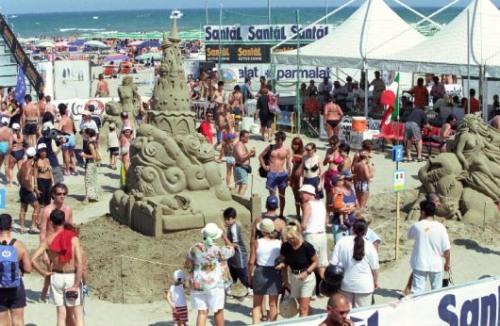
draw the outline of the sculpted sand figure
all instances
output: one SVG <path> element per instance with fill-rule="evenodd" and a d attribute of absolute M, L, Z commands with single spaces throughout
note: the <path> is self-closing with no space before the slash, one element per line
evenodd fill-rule
<path fill-rule="evenodd" d="M 450 218 L 463 216 L 465 221 L 482 221 L 485 214 L 488 220 L 497 219 L 500 215 L 495 205 L 500 199 L 500 132 L 483 123 L 480 118 L 472 115 L 467 115 L 460 124 L 451 151 L 430 159 L 426 165 L 420 169 L 418 176 L 422 184 L 420 200 L 425 194 L 436 193 L 440 200 L 437 215 Z"/>
<path fill-rule="evenodd" d="M 197 130 L 195 123 L 195 115 L 190 106 L 190 98 L 183 70 L 181 53 L 178 45 L 179 41 L 174 35 L 164 39 L 162 46 L 164 53 L 159 70 L 159 77 L 154 86 L 152 97 L 152 107 L 148 114 L 148 123 L 142 124 L 137 130 L 136 137 L 130 147 L 130 167 L 127 171 L 126 180 L 126 189 L 115 192 L 110 204 L 110 212 L 115 219 L 144 234 L 156 236 L 168 232 L 200 227 L 207 223 L 216 221 L 220 216 L 220 211 L 228 206 L 239 207 L 239 216 L 250 218 L 248 210 L 232 200 L 231 194 L 225 185 L 215 158 L 214 148 Z M 124 80 L 120 92 L 120 104 L 124 110 L 134 106 L 134 88 Z"/>
<path fill-rule="evenodd" d="M 138 92 L 137 88 L 138 87 L 134 85 L 132 76 L 125 76 L 122 81 L 122 85 L 118 87 L 118 94 L 120 99 L 120 103 L 122 108 L 122 112 L 126 112 L 133 115 L 134 117 L 137 116 L 138 111 L 141 104 L 141 98 Z"/>

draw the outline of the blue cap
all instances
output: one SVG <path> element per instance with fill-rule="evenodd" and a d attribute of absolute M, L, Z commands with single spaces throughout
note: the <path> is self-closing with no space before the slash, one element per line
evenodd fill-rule
<path fill-rule="evenodd" d="M 267 196 L 266 203 L 266 207 L 267 207 L 271 209 L 276 209 L 278 206 L 278 198 L 276 196 L 272 195 L 268 197 Z"/>

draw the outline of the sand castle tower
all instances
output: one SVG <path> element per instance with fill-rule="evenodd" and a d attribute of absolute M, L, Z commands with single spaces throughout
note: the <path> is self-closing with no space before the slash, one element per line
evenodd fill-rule
<path fill-rule="evenodd" d="M 159 72 L 160 76 L 154 86 L 152 98 L 152 107 L 149 113 L 149 123 L 141 125 L 137 132 L 137 136 L 130 148 L 131 165 L 127 172 L 127 186 L 125 190 L 116 191 L 110 203 L 110 211 L 113 217 L 120 222 L 143 234 L 157 236 L 164 233 L 202 227 L 208 222 L 219 221 L 223 209 L 229 206 L 235 207 L 242 218 L 249 218 L 250 214 L 248 209 L 234 201 L 222 178 L 218 165 L 214 160 L 215 155 L 214 148 L 196 130 L 195 114 L 191 110 L 189 93 L 182 65 L 182 56 L 179 46 L 180 40 L 177 34 L 177 21 L 179 14 L 174 11 L 172 15 L 172 31 L 169 37 L 164 37 L 162 46 L 163 55 Z"/>

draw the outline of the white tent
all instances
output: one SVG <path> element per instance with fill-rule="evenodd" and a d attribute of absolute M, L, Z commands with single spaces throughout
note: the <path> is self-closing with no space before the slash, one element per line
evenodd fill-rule
<path fill-rule="evenodd" d="M 385 56 L 378 57 L 379 60 L 368 60 L 369 65 L 378 67 L 382 69 L 422 72 L 449 73 L 463 75 L 467 75 L 468 49 L 467 35 L 470 35 L 470 56 L 471 74 L 477 76 L 480 65 L 486 65 L 488 72 L 493 75 L 500 76 L 500 10 L 489 0 L 474 0 L 453 20 L 432 37 L 410 48 Z M 470 33 L 467 32 L 467 21 L 469 15 Z"/>
<path fill-rule="evenodd" d="M 363 68 L 364 59 L 373 58 L 382 58 L 399 50 L 408 48 L 425 40 L 425 37 L 408 24 L 398 15 L 382 0 L 365 0 L 363 4 L 344 22 L 325 37 L 300 49 L 300 64 L 326 67 L 337 66 L 347 68 Z M 274 62 L 278 64 L 288 64 L 293 65 L 297 64 L 297 49 L 273 55 Z"/>

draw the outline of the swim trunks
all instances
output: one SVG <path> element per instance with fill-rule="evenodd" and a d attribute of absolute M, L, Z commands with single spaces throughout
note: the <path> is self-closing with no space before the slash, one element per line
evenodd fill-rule
<path fill-rule="evenodd" d="M 74 134 L 64 135 L 66 141 L 63 144 L 63 149 L 68 150 L 74 149 L 76 144 L 76 138 Z"/>
<path fill-rule="evenodd" d="M 78 306 L 82 304 L 82 294 L 81 287 L 78 291 L 78 298 L 72 299 L 67 298 L 65 294 L 65 290 L 72 287 L 74 283 L 75 279 L 75 273 L 61 273 L 55 272 L 50 278 L 50 299 L 57 307 L 61 306 L 72 307 Z"/>
<path fill-rule="evenodd" d="M 416 142 L 421 140 L 422 138 L 421 130 L 419 126 L 416 122 L 410 121 L 405 123 L 405 140 L 411 140 Z"/>
<path fill-rule="evenodd" d="M 355 191 L 358 192 L 369 192 L 369 182 L 367 181 L 356 181 L 354 184 Z"/>
<path fill-rule="evenodd" d="M 29 122 L 25 125 L 24 129 L 24 133 L 27 135 L 35 135 L 37 134 L 38 124 L 35 122 Z"/>
<path fill-rule="evenodd" d="M 11 151 L 11 155 L 16 161 L 16 162 L 20 161 L 24 158 L 25 152 L 25 150 L 23 149 L 19 149 L 21 150 Z"/>
<path fill-rule="evenodd" d="M 230 165 L 234 165 L 236 161 L 235 162 L 235 157 L 231 156 L 226 156 L 225 158 L 226 164 Z"/>
<path fill-rule="evenodd" d="M 288 185 L 288 173 L 285 171 L 281 172 L 268 172 L 267 177 L 266 184 L 266 188 L 271 191 L 274 191 L 277 186 L 279 190 L 285 190 Z"/>
<path fill-rule="evenodd" d="M 20 286 L 16 288 L 0 289 L 0 313 L 6 312 L 13 309 L 18 309 L 26 307 L 26 295 L 24 285 L 21 279 Z"/>
<path fill-rule="evenodd" d="M 7 141 L 0 141 L 0 155 L 4 155 L 8 153 L 9 149 L 9 142 Z"/>
<path fill-rule="evenodd" d="M 23 204 L 34 204 L 36 201 L 37 200 L 35 195 L 34 192 L 30 191 L 23 187 L 20 187 L 19 193 L 20 197 L 20 202 Z"/>
<path fill-rule="evenodd" d="M 246 169 L 240 166 L 236 165 L 234 170 L 235 182 L 238 185 L 247 185 L 248 183 L 248 173 Z"/>

